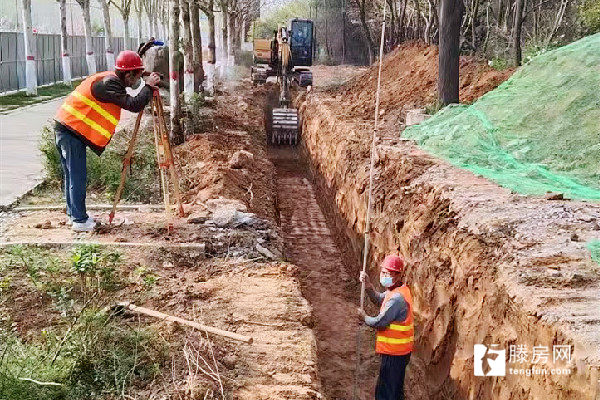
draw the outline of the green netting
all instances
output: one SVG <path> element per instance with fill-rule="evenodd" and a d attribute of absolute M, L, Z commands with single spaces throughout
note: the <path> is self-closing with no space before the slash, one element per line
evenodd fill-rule
<path fill-rule="evenodd" d="M 588 242 L 587 241 L 586 246 L 587 248 L 590 252 L 592 260 L 599 264 L 600 264 L 600 240 L 592 240 Z"/>
<path fill-rule="evenodd" d="M 455 165 L 472 171 L 516 192 L 537 195 L 549 192 L 561 192 L 566 198 L 600 200 L 600 33 L 561 48 L 541 54 L 517 71 L 512 77 L 497 88 L 483 96 L 472 105 L 448 106 L 424 123 L 407 128 L 401 136 L 416 140 L 419 145 L 431 153 L 447 160 Z"/>

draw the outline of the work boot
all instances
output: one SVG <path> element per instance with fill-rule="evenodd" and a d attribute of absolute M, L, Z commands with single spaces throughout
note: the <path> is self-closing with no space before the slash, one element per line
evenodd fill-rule
<path fill-rule="evenodd" d="M 77 222 L 73 221 L 72 228 L 73 231 L 80 232 L 89 232 L 93 231 L 96 226 L 96 223 L 92 217 L 88 217 L 88 219 L 84 222 Z"/>

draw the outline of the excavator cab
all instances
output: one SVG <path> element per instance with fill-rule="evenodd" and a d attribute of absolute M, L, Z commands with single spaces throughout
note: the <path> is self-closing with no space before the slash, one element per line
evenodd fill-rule
<path fill-rule="evenodd" d="M 287 27 L 280 27 L 278 34 L 278 49 L 277 66 L 256 64 L 252 69 L 252 81 L 256 84 L 264 83 L 269 76 L 276 76 L 280 91 L 279 95 L 278 106 L 271 111 L 267 117 L 266 128 L 269 142 L 273 144 L 284 144 L 293 145 L 298 143 L 301 124 L 297 109 L 291 107 L 290 87 L 294 83 L 301 87 L 307 87 L 312 85 L 312 73 L 308 67 L 312 66 L 314 49 L 314 25 L 312 20 L 294 18 L 290 20 Z M 261 42 L 255 39 L 255 60 L 257 60 Z"/>

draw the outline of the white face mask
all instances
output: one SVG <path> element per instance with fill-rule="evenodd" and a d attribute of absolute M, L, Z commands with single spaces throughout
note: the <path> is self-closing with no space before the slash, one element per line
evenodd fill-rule
<path fill-rule="evenodd" d="M 380 282 L 382 286 L 387 288 L 392 286 L 393 284 L 393 278 L 390 276 L 380 276 Z"/>

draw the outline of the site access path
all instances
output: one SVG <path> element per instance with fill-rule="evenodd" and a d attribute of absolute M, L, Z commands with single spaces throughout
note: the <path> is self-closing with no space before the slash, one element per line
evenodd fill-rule
<path fill-rule="evenodd" d="M 43 127 L 49 123 L 63 100 L 63 98 L 58 98 L 50 101 L 20 108 L 5 114 L 0 114 L 0 207 L 8 206 L 32 189 L 42 181 L 42 160 L 39 148 L 39 142 Z"/>
<path fill-rule="evenodd" d="M 5 114 L 0 114 L 0 208 L 9 206 L 43 181 L 43 162 L 39 147 L 41 135 L 44 126 L 52 127 L 52 121 L 57 109 L 65 98 L 62 97 L 45 102 L 20 108 Z M 123 110 L 120 125 L 126 124 L 129 119 L 134 118 L 136 114 Z"/>

